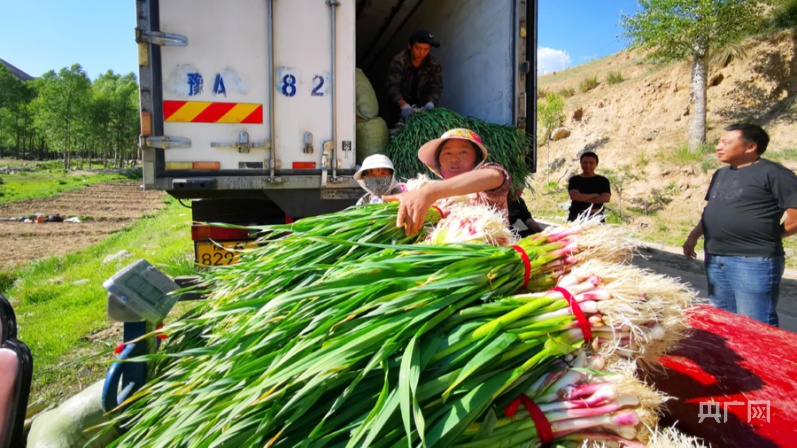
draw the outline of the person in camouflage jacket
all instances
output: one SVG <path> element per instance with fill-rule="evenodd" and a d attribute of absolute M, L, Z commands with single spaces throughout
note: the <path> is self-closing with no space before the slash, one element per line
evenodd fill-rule
<path fill-rule="evenodd" d="M 388 69 L 387 82 L 387 90 L 391 105 L 391 122 L 398 122 L 398 109 L 405 120 L 415 109 L 421 107 L 425 110 L 432 110 L 438 102 L 443 88 L 442 67 L 438 60 L 429 55 L 431 47 L 438 47 L 440 44 L 434 40 L 434 36 L 427 30 L 420 29 L 414 32 L 410 38 L 408 48 L 396 55 L 391 61 Z"/>

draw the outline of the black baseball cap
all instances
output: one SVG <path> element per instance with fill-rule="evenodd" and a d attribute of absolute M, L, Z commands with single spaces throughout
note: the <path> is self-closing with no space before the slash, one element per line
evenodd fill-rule
<path fill-rule="evenodd" d="M 440 43 L 435 40 L 433 34 L 429 30 L 425 29 L 420 29 L 413 32 L 410 39 L 410 45 L 417 43 L 427 43 L 434 47 L 439 47 Z"/>

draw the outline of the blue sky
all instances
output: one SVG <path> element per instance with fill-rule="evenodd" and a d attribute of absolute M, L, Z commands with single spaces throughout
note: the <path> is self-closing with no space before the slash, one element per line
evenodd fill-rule
<path fill-rule="evenodd" d="M 619 36 L 623 30 L 619 24 L 621 11 L 630 15 L 634 12 L 638 3 L 634 0 L 539 0 L 538 7 L 538 73 L 543 74 L 584 63 L 592 60 L 618 52 L 627 46 L 627 41 Z"/>
<path fill-rule="evenodd" d="M 92 80 L 109 69 L 119 73 L 137 72 L 137 58 L 134 40 L 135 18 L 135 2 L 131 0 L 9 0 L 0 2 L 2 9 L 0 16 L 0 57 L 29 74 L 37 77 L 52 69 L 56 71 L 79 62 Z M 620 11 L 633 12 L 636 0 L 539 0 L 539 50 L 538 65 L 540 73 L 548 73 L 618 52 L 625 47 L 626 42 L 617 36 L 623 31 L 618 25 Z"/>

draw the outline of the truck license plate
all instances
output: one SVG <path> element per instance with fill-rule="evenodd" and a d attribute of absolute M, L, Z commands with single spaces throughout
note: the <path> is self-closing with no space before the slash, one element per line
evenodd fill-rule
<path fill-rule="evenodd" d="M 247 249 L 252 249 L 259 246 L 253 241 L 227 241 L 223 242 L 195 242 L 195 246 L 196 262 L 201 265 L 208 266 L 219 266 L 235 264 L 239 261 L 240 251 Z"/>

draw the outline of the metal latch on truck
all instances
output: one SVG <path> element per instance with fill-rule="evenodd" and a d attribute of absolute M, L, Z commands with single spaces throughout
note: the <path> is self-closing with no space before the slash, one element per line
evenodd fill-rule
<path fill-rule="evenodd" d="M 250 148 L 270 148 L 270 140 L 265 140 L 257 142 L 250 142 L 248 132 L 244 131 L 240 131 L 238 141 L 236 142 L 211 142 L 211 147 L 216 148 L 233 148 L 237 149 L 239 153 L 249 153 Z"/>
<path fill-rule="evenodd" d="M 170 33 L 166 33 L 158 31 L 143 31 L 139 29 L 136 29 L 136 34 L 135 41 L 138 43 L 146 43 L 164 46 L 187 46 L 188 41 L 186 36 Z"/>
<path fill-rule="evenodd" d="M 179 148 L 191 148 L 191 141 L 189 138 L 181 137 L 159 136 L 146 137 L 142 136 L 141 135 L 139 145 L 143 147 L 166 149 Z"/>

